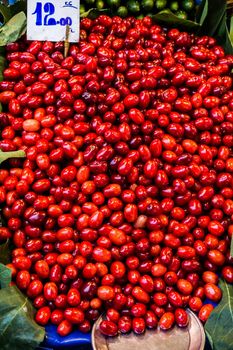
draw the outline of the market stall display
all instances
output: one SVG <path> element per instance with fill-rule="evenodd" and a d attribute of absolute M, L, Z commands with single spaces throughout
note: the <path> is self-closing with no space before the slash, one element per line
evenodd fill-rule
<path fill-rule="evenodd" d="M 10 312 L 18 308 L 19 317 L 14 319 L 15 324 L 28 329 L 27 345 L 34 340 L 34 345 L 43 339 L 43 327 L 50 323 L 55 325 L 60 336 L 66 337 L 75 329 L 87 334 L 103 311 L 105 315 L 98 328 L 106 337 L 131 332 L 143 334 L 146 328 L 166 331 L 177 325 L 182 328 L 188 326 L 189 318 L 185 309 L 189 307 L 205 324 L 208 337 L 218 350 L 233 345 L 230 333 L 232 318 L 231 305 L 233 274 L 231 245 L 233 205 L 233 165 L 232 78 L 233 56 L 229 54 L 232 49 L 226 21 L 226 7 L 215 16 L 216 27 L 209 27 L 211 11 L 202 2 L 196 22 L 182 21 L 181 27 L 193 26 L 206 35 L 209 30 L 219 38 L 225 38 L 226 53 L 214 38 L 160 25 L 149 15 L 143 18 L 110 16 L 100 13 L 95 19 L 85 18 L 81 21 L 80 42 L 70 46 L 66 57 L 64 42 L 28 42 L 23 34 L 25 29 L 25 15 L 20 12 L 21 26 L 13 17 L 2 30 L 2 42 L 6 43 L 6 65 L 0 85 L 0 102 L 3 107 L 0 117 L 1 132 L 0 157 L 14 158 L 2 163 L 0 171 L 0 198 L 3 224 L 0 228 L 0 241 L 9 240 L 0 250 L 5 254 L 9 245 L 11 252 L 7 268 L 1 265 L 0 310 L 3 322 L 9 322 L 8 332 L 12 331 Z M 6 349 L 17 341 L 8 333 L 1 332 L 4 328 L 0 317 L 0 343 Z M 33 309 L 25 294 L 37 310 L 35 319 L 40 328 L 25 315 L 24 302 L 32 317 Z M 18 158 L 14 152 L 19 150 L 25 159 Z M 167 13 L 158 19 L 164 24 Z M 220 303 L 215 312 L 213 303 Z M 17 287 L 9 285 L 11 278 Z"/>

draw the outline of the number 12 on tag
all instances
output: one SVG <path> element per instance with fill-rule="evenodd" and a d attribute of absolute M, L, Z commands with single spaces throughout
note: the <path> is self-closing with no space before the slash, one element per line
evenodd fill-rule
<path fill-rule="evenodd" d="M 80 16 L 79 12 L 80 4 L 80 0 L 39 0 L 41 1 L 33 0 L 28 0 L 27 7 L 27 40 L 52 41 L 62 41 L 66 40 L 66 29 L 69 25 L 69 34 L 68 38 L 69 42 L 79 42 L 80 22 Z"/>

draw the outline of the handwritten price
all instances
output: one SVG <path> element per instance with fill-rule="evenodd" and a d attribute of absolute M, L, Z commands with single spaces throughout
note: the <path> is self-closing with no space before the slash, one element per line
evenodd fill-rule
<path fill-rule="evenodd" d="M 46 26 L 53 26 L 59 24 L 62 26 L 66 26 L 67 25 L 71 26 L 73 21 L 72 21 L 71 17 L 61 18 L 57 21 L 54 17 L 50 17 L 55 14 L 55 7 L 52 3 L 48 2 L 43 5 L 40 1 L 36 3 L 36 8 L 32 15 L 36 15 L 36 25 L 39 26 L 43 25 Z M 77 9 L 77 7 L 73 6 L 72 1 L 66 1 L 63 7 L 68 8 L 66 7 Z"/>

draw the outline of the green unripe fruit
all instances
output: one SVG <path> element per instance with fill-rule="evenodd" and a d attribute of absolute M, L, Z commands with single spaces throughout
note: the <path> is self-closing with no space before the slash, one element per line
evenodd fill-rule
<path fill-rule="evenodd" d="M 178 1 L 172 1 L 170 5 L 170 10 L 174 12 L 178 11 L 179 7 L 179 5 Z"/>
<path fill-rule="evenodd" d="M 122 1 L 118 0 L 107 0 L 107 5 L 111 8 L 118 8 L 120 6 L 120 2 Z"/>
<path fill-rule="evenodd" d="M 188 12 L 192 11 L 194 9 L 195 5 L 194 0 L 183 0 L 181 4 L 181 5 L 183 9 L 184 10 Z"/>
<path fill-rule="evenodd" d="M 98 10 L 102 10 L 104 7 L 104 1 L 102 0 L 97 0 L 96 3 L 96 7 Z"/>
<path fill-rule="evenodd" d="M 166 8 L 167 4 L 167 0 L 157 0 L 155 4 L 156 4 L 156 8 L 159 10 L 164 10 L 162 9 Z"/>
<path fill-rule="evenodd" d="M 181 10 L 180 10 L 175 13 L 177 17 L 180 17 L 178 18 L 182 19 L 186 20 L 188 17 L 186 12 Z"/>
<path fill-rule="evenodd" d="M 80 4 L 80 15 L 81 15 L 86 12 L 85 5 L 84 4 Z"/>
<path fill-rule="evenodd" d="M 136 0 L 137 1 L 133 0 L 131 0 L 127 1 L 127 5 L 126 3 L 128 9 L 131 14 L 136 14 L 140 13 L 140 5 L 138 1 Z"/>
<path fill-rule="evenodd" d="M 154 5 L 154 0 L 142 0 L 141 3 L 142 10 L 145 12 L 151 11 L 153 9 Z"/>
<path fill-rule="evenodd" d="M 128 10 L 126 6 L 120 6 L 117 10 L 116 15 L 122 18 L 123 18 L 127 17 L 128 13 Z"/>

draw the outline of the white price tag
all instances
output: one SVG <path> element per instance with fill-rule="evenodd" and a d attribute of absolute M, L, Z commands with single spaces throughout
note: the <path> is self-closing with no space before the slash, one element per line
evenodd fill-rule
<path fill-rule="evenodd" d="M 69 26 L 69 31 L 68 42 L 79 42 L 80 24 L 80 0 L 42 0 L 38 1 L 34 0 L 28 0 L 27 5 L 27 40 L 52 41 L 56 42 L 59 41 L 65 41 L 66 38 L 67 26 Z"/>

